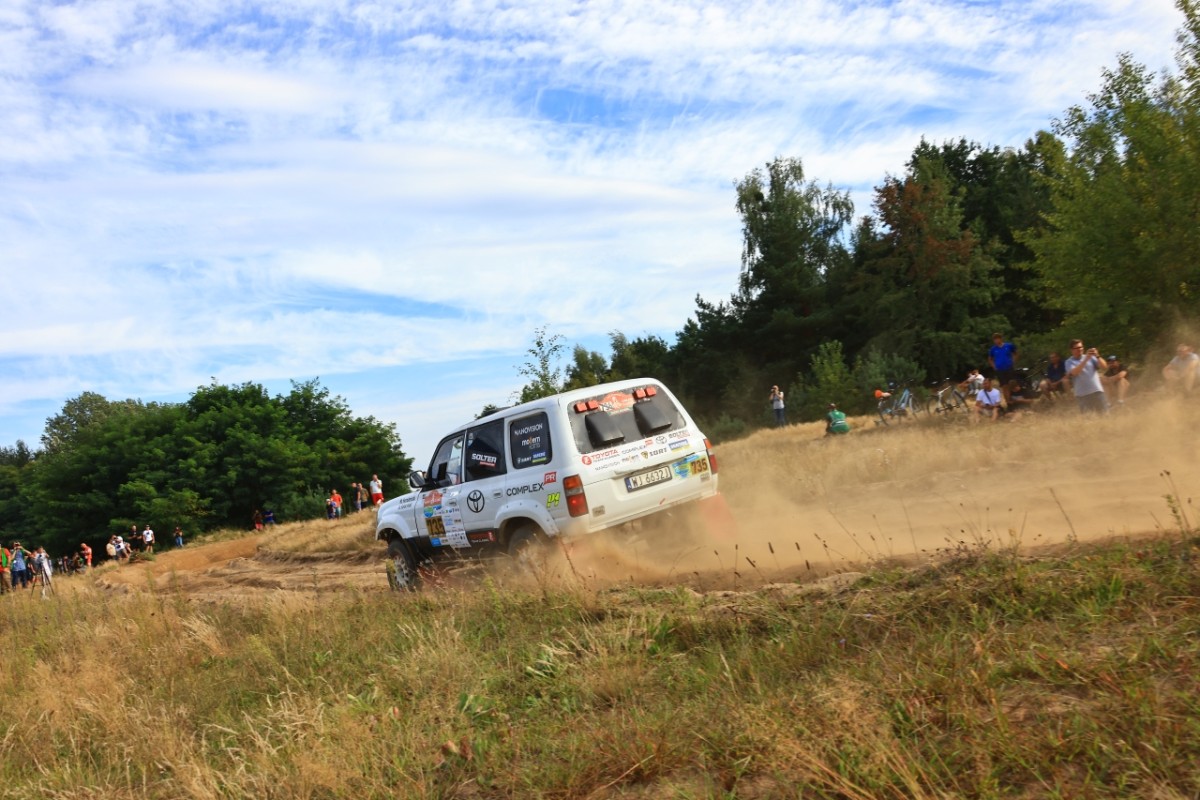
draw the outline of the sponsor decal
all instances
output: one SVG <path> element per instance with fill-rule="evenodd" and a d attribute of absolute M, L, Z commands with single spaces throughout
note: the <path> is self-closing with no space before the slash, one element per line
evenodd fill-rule
<path fill-rule="evenodd" d="M 659 444 L 664 444 L 667 440 L 666 436 L 660 435 L 656 436 L 654 441 Z"/>
<path fill-rule="evenodd" d="M 484 531 L 467 532 L 467 538 L 469 542 L 478 543 L 487 543 L 496 541 L 495 530 L 488 530 Z"/>
<path fill-rule="evenodd" d="M 561 498 L 561 494 L 558 492 L 548 493 L 546 500 L 546 508 L 549 509 L 554 508 L 559 506 Z"/>
<path fill-rule="evenodd" d="M 424 495 L 423 500 L 423 514 L 426 519 L 432 519 L 442 508 L 441 504 L 443 497 L 442 491 L 433 491 Z"/>
<path fill-rule="evenodd" d="M 484 495 L 480 490 L 476 489 L 467 496 L 466 501 L 469 510 L 474 513 L 478 513 L 482 511 L 486 503 Z"/>
<path fill-rule="evenodd" d="M 431 537 L 430 542 L 431 546 L 436 547 L 440 547 L 444 545 L 440 538 L 435 537 Z"/>
<path fill-rule="evenodd" d="M 649 459 L 664 454 L 668 452 L 668 448 L 664 447 L 648 451 L 643 451 L 641 455 L 643 459 Z"/>
<path fill-rule="evenodd" d="M 539 421 L 534 423 L 529 424 L 522 427 L 513 429 L 513 434 L 517 436 L 525 436 L 530 434 L 539 433 L 544 429 L 544 422 Z"/>
<path fill-rule="evenodd" d="M 540 435 L 536 436 L 525 437 L 520 439 L 519 443 L 522 448 L 528 448 L 539 447 L 542 443 L 542 439 Z"/>
<path fill-rule="evenodd" d="M 691 465 L 699 459 L 699 455 L 692 454 L 671 464 L 672 468 L 676 476 L 685 479 L 691 475 L 693 471 Z"/>
<path fill-rule="evenodd" d="M 557 479 L 557 471 L 552 471 L 550 472 L 546 472 L 543 479 L 543 484 L 547 484 L 545 485 L 556 483 Z"/>
<path fill-rule="evenodd" d="M 483 467 L 494 469 L 497 464 L 497 456 L 478 453 L 471 453 L 471 460 L 477 464 Z"/>
<path fill-rule="evenodd" d="M 600 407 L 609 412 L 625 411 L 633 407 L 635 401 L 631 393 L 613 392 L 598 400 Z"/>
<path fill-rule="evenodd" d="M 511 497 L 531 493 L 535 493 L 543 491 L 544 485 L 538 481 L 534 483 L 516 487 L 509 487 L 506 491 L 507 496 Z"/>
<path fill-rule="evenodd" d="M 429 533 L 431 537 L 436 536 L 444 536 L 446 532 L 445 525 L 443 518 L 439 516 L 435 516 L 430 518 L 427 523 Z"/>
<path fill-rule="evenodd" d="M 587 455 L 582 455 L 581 460 L 582 464 L 587 465 L 592 465 L 592 460 L 591 456 Z"/>
<path fill-rule="evenodd" d="M 670 439 L 674 439 L 687 437 L 689 435 L 690 431 L 686 429 L 681 429 L 668 433 L 667 436 Z"/>
<path fill-rule="evenodd" d="M 671 442 L 669 446 L 670 450 L 674 450 L 683 449 L 689 445 L 688 439 L 681 439 Z"/>
<path fill-rule="evenodd" d="M 544 463 L 549 460 L 546 451 L 542 451 L 534 454 L 530 458 L 530 464 L 535 465 Z"/>

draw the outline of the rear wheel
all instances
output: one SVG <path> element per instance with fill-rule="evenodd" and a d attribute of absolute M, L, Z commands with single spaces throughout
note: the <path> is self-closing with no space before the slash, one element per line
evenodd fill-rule
<path fill-rule="evenodd" d="M 420 579 L 415 560 L 407 543 L 401 538 L 397 537 L 388 542 L 388 576 L 389 586 L 395 591 L 414 591 L 419 587 Z"/>
<path fill-rule="evenodd" d="M 532 574 L 536 571 L 536 567 L 545 555 L 545 551 L 540 529 L 532 523 L 523 523 L 513 531 L 509 538 L 507 546 L 507 552 L 513 564 L 518 570 Z"/>

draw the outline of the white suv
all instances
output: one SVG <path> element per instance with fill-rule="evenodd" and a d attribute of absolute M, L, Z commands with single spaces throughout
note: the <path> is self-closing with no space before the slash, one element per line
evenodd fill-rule
<path fill-rule="evenodd" d="M 593 533 L 716 494 L 718 463 L 710 445 L 680 403 L 663 384 L 651 379 L 634 379 L 574 390 L 504 409 L 461 426 L 441 441 L 426 471 L 414 471 L 408 481 L 414 491 L 379 507 L 376 538 L 387 543 L 395 568 L 393 586 L 411 589 L 418 580 L 416 567 L 441 551 L 497 550 L 514 554 L 538 539 Z"/>

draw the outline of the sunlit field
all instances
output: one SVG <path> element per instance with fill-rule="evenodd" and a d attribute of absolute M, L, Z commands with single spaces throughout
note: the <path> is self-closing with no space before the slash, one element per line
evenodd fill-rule
<path fill-rule="evenodd" d="M 1106 418 L 1081 418 L 1070 405 L 1011 422 L 968 424 L 964 416 L 882 428 L 860 418 L 849 436 L 826 440 L 819 424 L 764 431 L 717 449 L 726 508 L 674 515 L 620 537 L 606 536 L 555 547 L 534 574 L 515 574 L 503 564 L 449 563 L 417 594 L 388 592 L 372 515 L 283 525 L 255 535 L 223 534 L 141 564 L 101 567 L 90 577 L 60 578 L 50 596 L 35 590 L 0 598 L 7 647 L 0 649 L 0 796 L 22 798 L 706 798 L 1195 797 L 1200 795 L 1200 519 L 1196 507 L 1200 406 L 1146 396 Z"/>

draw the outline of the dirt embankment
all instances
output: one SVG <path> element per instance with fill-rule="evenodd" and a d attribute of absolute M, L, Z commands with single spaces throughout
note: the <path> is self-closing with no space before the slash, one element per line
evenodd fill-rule
<path fill-rule="evenodd" d="M 1012 422 L 968 424 L 963 416 L 881 428 L 862 418 L 849 436 L 826 440 L 817 424 L 764 431 L 718 448 L 722 492 L 727 509 L 666 518 L 631 537 L 596 536 L 558 548 L 546 570 L 596 589 L 615 584 L 684 584 L 704 589 L 812 579 L 878 560 L 925 560 L 961 546 L 1018 546 L 1028 550 L 1067 542 L 1162 534 L 1200 525 L 1200 511 L 1191 499 L 1200 488 L 1200 403 L 1142 396 L 1106 418 L 1081 417 L 1069 403 Z M 252 599 L 286 592 L 310 595 L 332 590 L 387 591 L 382 546 L 373 541 L 373 515 L 366 513 L 333 523 L 321 520 L 284 526 L 270 532 L 163 553 L 152 563 L 99 569 L 98 584 L 111 590 L 170 589 L 200 600 Z M 479 566 L 452 565 L 444 574 L 449 582 L 475 580 Z"/>

